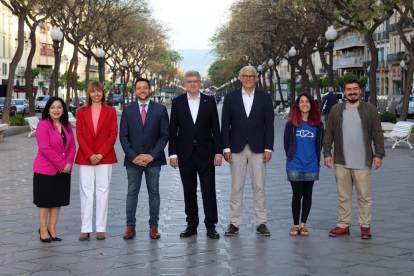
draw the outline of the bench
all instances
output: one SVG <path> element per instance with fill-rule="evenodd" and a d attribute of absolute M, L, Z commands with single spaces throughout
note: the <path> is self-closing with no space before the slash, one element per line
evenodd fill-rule
<path fill-rule="evenodd" d="M 287 107 L 284 112 L 280 112 L 280 116 L 281 118 L 285 118 L 289 116 L 290 112 L 290 107 Z"/>
<path fill-rule="evenodd" d="M 3 142 L 4 141 L 3 136 L 3 132 L 4 132 L 8 129 L 8 125 L 6 124 L 0 124 L 0 142 Z"/>
<path fill-rule="evenodd" d="M 74 127 L 76 127 L 76 121 L 77 121 L 72 112 L 68 112 L 68 118 L 69 116 L 68 120 L 70 124 Z"/>
<path fill-rule="evenodd" d="M 409 140 L 412 130 L 414 126 L 414 123 L 410 122 L 402 121 L 398 121 L 395 125 L 393 129 L 390 133 L 384 133 L 384 137 L 392 140 L 396 140 L 392 147 L 394 150 L 395 146 L 398 146 L 400 142 L 404 142 L 408 144 L 412 150 L 413 148 L 409 142 Z"/>
<path fill-rule="evenodd" d="M 31 131 L 28 136 L 29 137 L 34 133 L 36 132 L 37 125 L 39 122 L 39 121 L 38 117 L 34 116 L 32 117 L 26 117 L 25 120 L 28 121 Z"/>
<path fill-rule="evenodd" d="M 114 107 L 117 115 L 122 115 L 122 110 L 118 107 L 120 106 L 115 105 Z"/>
<path fill-rule="evenodd" d="M 274 114 L 280 116 L 279 109 L 280 111 L 280 105 L 276 106 L 276 109 L 274 110 Z"/>

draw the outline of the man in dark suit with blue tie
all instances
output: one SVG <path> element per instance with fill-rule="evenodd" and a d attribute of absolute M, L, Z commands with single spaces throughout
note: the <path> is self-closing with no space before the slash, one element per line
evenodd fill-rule
<path fill-rule="evenodd" d="M 121 144 L 125 153 L 124 166 L 126 167 L 128 179 L 128 190 L 126 203 L 127 229 L 123 237 L 125 239 L 132 239 L 136 234 L 135 228 L 136 224 L 136 217 L 135 217 L 139 192 L 143 173 L 145 173 L 147 188 L 149 196 L 149 202 L 150 218 L 149 222 L 150 230 L 150 238 L 155 239 L 161 238 L 158 232 L 158 225 L 160 204 L 159 185 L 159 178 L 162 165 L 167 165 L 164 149 L 168 141 L 169 131 L 169 120 L 167 111 L 165 106 L 150 100 L 151 87 L 149 81 L 143 78 L 139 78 L 135 85 L 135 93 L 138 101 L 127 106 L 123 110 L 121 119 L 119 136 Z"/>
<path fill-rule="evenodd" d="M 242 83 L 242 88 L 229 92 L 226 96 L 223 107 L 222 114 L 222 131 L 224 154 L 225 160 L 230 163 L 232 179 L 232 191 L 230 201 L 230 223 L 225 235 L 230 236 L 237 234 L 242 221 L 243 207 L 243 191 L 247 169 L 247 165 L 249 166 L 252 188 L 253 188 L 254 222 L 256 226 L 256 232 L 261 235 L 267 236 L 271 235 L 266 226 L 267 219 L 265 193 L 264 189 L 266 178 L 266 163 L 271 160 L 274 141 L 274 114 L 272 100 L 270 94 L 261 90 L 254 88 L 257 81 L 257 72 L 255 67 L 251 66 L 246 66 L 240 70 L 240 79 Z"/>
<path fill-rule="evenodd" d="M 214 98 L 201 94 L 199 90 L 201 87 L 200 74 L 196 71 L 188 71 L 185 75 L 185 85 L 187 93 L 179 96 L 172 101 L 170 127 L 169 148 L 170 162 L 171 166 L 175 168 L 179 167 L 184 192 L 185 208 L 187 226 L 186 230 L 181 233 L 179 237 L 189 237 L 197 233 L 197 228 L 199 223 L 197 199 L 197 173 L 199 177 L 205 216 L 204 222 L 207 230 L 207 237 L 214 239 L 218 239 L 219 235 L 215 229 L 218 219 L 215 183 L 215 166 L 220 166 L 222 162 L 222 144 L 217 109 Z"/>

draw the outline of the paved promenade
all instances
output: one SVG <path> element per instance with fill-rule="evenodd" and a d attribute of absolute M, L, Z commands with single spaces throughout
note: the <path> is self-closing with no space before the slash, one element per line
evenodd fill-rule
<path fill-rule="evenodd" d="M 353 203 L 354 209 L 349 236 L 333 238 L 328 237 L 328 232 L 335 227 L 337 216 L 337 196 L 333 170 L 322 167 L 319 181 L 315 182 L 312 208 L 307 226 L 310 232 L 310 237 L 291 237 L 288 233 L 293 224 L 291 212 L 291 188 L 285 174 L 285 155 L 282 146 L 283 131 L 286 120 L 275 117 L 275 151 L 267 169 L 266 196 L 270 237 L 263 237 L 256 234 L 253 219 L 252 189 L 248 175 L 244 192 L 244 216 L 239 236 L 225 237 L 224 232 L 229 222 L 229 201 L 231 189 L 230 169 L 227 163 L 216 169 L 216 180 L 219 214 L 218 231 L 222 237 L 218 240 L 207 239 L 204 224 L 200 224 L 198 235 L 188 238 L 180 238 L 179 234 L 186 226 L 184 210 L 183 192 L 178 171 L 166 165 L 162 169 L 160 182 L 161 206 L 159 227 L 162 237 L 158 240 L 150 240 L 148 223 L 149 215 L 146 185 L 142 185 L 138 205 L 137 235 L 135 239 L 126 241 L 122 239 L 125 228 L 125 203 L 127 188 L 127 179 L 123 162 L 124 154 L 118 139 L 116 147 L 119 163 L 114 165 L 110 193 L 107 232 L 105 241 L 96 241 L 96 233 L 91 234 L 91 240 L 79 243 L 80 225 L 80 205 L 78 179 L 79 168 L 75 164 L 72 179 L 71 205 L 63 207 L 57 227 L 57 232 L 64 241 L 48 244 L 39 242 L 37 210 L 32 200 L 32 164 L 37 151 L 36 140 L 24 134 L 8 137 L 0 145 L 0 275 L 43 275 L 47 276 L 86 275 L 337 275 L 414 275 L 414 151 L 403 145 L 396 149 L 391 149 L 391 143 L 386 142 L 386 154 L 382 168 L 373 172 L 372 182 L 373 215 L 371 240 L 361 240 L 355 192 Z M 199 192 L 200 222 L 204 219 L 201 196 Z"/>

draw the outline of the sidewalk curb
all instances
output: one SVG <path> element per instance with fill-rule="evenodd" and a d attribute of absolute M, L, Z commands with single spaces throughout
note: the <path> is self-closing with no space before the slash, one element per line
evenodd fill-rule
<path fill-rule="evenodd" d="M 7 130 L 4 132 L 3 137 L 6 137 L 15 135 L 26 132 L 30 132 L 30 126 L 28 125 L 26 126 L 9 126 Z"/>

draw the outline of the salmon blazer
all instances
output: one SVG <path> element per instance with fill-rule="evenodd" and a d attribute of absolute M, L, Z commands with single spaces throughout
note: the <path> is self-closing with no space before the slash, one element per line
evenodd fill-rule
<path fill-rule="evenodd" d="M 67 142 L 65 148 L 64 146 L 62 137 L 59 131 L 48 118 L 39 122 L 36 131 L 36 137 L 39 148 L 38 153 L 34 161 L 33 171 L 36 173 L 48 175 L 54 175 L 59 171 L 63 170 L 67 164 L 73 165 L 76 149 L 75 139 L 72 130 L 68 131 L 63 125 L 62 128 L 66 136 Z"/>
<path fill-rule="evenodd" d="M 75 161 L 76 164 L 83 165 L 93 165 L 89 159 L 93 154 L 100 154 L 104 157 L 99 164 L 109 164 L 118 163 L 114 147 L 118 132 L 117 116 L 114 108 L 103 104 L 98 122 L 97 132 L 95 136 L 92 118 L 92 112 L 90 106 L 86 109 L 81 108 L 78 110 L 76 128 L 77 136 L 79 147 Z"/>

